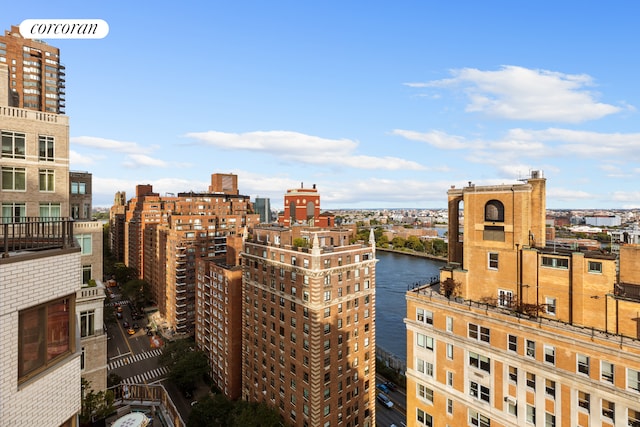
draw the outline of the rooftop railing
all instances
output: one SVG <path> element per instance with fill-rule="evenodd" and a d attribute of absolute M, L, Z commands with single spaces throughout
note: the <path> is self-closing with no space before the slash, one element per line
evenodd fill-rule
<path fill-rule="evenodd" d="M 73 220 L 65 218 L 21 217 L 0 217 L 0 251 L 2 258 L 7 258 L 14 252 L 64 248 L 75 247 L 76 243 L 73 236 Z"/>

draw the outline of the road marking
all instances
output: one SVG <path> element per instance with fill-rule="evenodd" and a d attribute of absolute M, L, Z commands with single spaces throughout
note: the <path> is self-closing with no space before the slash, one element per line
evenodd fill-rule
<path fill-rule="evenodd" d="M 126 358 L 122 358 L 118 360 L 112 361 L 108 364 L 108 370 L 111 370 L 143 360 L 153 357 L 161 356 L 162 352 L 161 347 L 153 350 L 145 352 L 140 353 Z"/>
<path fill-rule="evenodd" d="M 169 370 L 164 366 L 158 368 L 147 371 L 146 372 L 129 377 L 122 380 L 122 383 L 131 385 L 134 384 L 145 384 L 152 379 L 156 380 L 160 377 L 167 374 Z"/>

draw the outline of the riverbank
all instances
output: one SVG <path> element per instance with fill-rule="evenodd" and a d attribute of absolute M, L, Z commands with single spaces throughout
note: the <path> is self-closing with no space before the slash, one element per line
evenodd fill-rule
<path fill-rule="evenodd" d="M 429 254 L 422 252 L 418 252 L 406 249 L 404 250 L 391 249 L 389 248 L 376 247 L 376 250 L 393 253 L 408 255 L 416 257 L 424 258 L 436 261 L 440 261 L 445 263 L 448 261 L 447 257 L 441 257 Z"/>

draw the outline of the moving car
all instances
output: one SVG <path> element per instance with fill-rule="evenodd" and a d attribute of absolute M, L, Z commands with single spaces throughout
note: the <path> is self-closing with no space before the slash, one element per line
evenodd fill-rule
<path fill-rule="evenodd" d="M 389 387 L 385 384 L 380 383 L 375 386 L 379 389 L 379 390 L 385 393 L 389 393 Z"/>
<path fill-rule="evenodd" d="M 131 335 L 135 334 L 136 333 L 135 329 L 131 328 L 128 328 L 127 331 L 128 334 Z"/>
<path fill-rule="evenodd" d="M 382 404 L 388 408 L 392 408 L 394 404 L 393 403 L 385 394 L 381 393 L 380 392 L 377 396 L 378 402 L 379 400 Z"/>

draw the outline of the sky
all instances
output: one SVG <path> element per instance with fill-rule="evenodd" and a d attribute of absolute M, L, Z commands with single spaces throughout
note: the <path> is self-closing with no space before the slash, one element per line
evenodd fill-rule
<path fill-rule="evenodd" d="M 356 208 L 447 208 L 447 191 L 451 186 L 513 184 L 539 169 L 547 180 L 547 209 L 622 209 L 640 207 L 640 86 L 639 27 L 640 3 L 629 1 L 411 1 L 182 1 L 178 2 L 72 1 L 58 2 L 31 0 L 28 7 L 15 0 L 4 4 L 0 15 L 1 31 L 28 19 L 92 18 L 107 21 L 110 31 L 104 39 L 54 39 L 45 41 L 61 49 L 61 61 L 66 67 L 66 113 L 70 118 L 70 169 L 93 173 L 93 207 L 109 207 L 117 190 L 133 198 L 136 184 L 151 184 L 158 194 L 207 190 L 212 173 L 237 173 L 240 195 L 270 198 L 272 207 L 281 208 L 286 189 L 317 186 L 323 209 Z"/>

